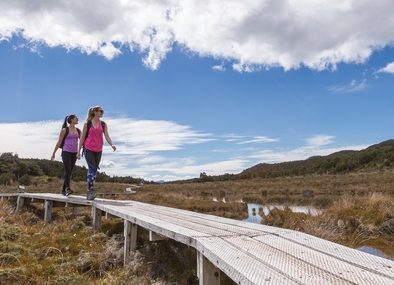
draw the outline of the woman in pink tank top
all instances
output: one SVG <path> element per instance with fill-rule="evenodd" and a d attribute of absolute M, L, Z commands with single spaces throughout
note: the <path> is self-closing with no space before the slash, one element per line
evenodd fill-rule
<path fill-rule="evenodd" d="M 113 144 L 108 132 L 108 125 L 103 121 L 101 119 L 105 111 L 99 106 L 95 106 L 90 108 L 89 107 L 87 121 L 84 125 L 82 133 L 82 137 L 80 141 L 79 146 L 77 157 L 79 160 L 82 147 L 83 149 L 83 156 L 84 154 L 88 165 L 87 182 L 88 182 L 87 193 L 87 200 L 94 200 L 95 196 L 94 184 L 101 159 L 102 152 L 104 140 L 103 139 L 103 135 L 114 151 L 117 149 Z"/>
<path fill-rule="evenodd" d="M 51 160 L 55 160 L 55 154 L 60 147 L 63 150 L 61 155 L 64 166 L 65 173 L 63 187 L 61 193 L 66 196 L 69 196 L 72 192 L 70 185 L 72 172 L 76 162 L 78 149 L 78 141 L 81 135 L 81 131 L 77 128 L 76 129 L 76 124 L 78 124 L 78 117 L 75 115 L 70 115 L 65 118 L 59 138 L 52 155 Z"/>

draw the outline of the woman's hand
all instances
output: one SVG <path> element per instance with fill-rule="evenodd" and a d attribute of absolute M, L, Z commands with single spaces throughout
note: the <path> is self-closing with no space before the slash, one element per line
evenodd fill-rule
<path fill-rule="evenodd" d="M 80 157 L 81 157 L 79 151 L 77 154 L 77 158 L 79 161 Z"/>
<path fill-rule="evenodd" d="M 52 154 L 51 159 L 51 161 L 54 161 L 55 159 L 55 154 Z"/>
<path fill-rule="evenodd" d="M 115 145 L 111 145 L 111 146 L 114 152 L 115 150 L 116 152 L 116 146 Z"/>

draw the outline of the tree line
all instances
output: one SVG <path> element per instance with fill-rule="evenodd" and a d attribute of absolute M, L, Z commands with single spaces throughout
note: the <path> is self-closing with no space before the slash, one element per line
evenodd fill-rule
<path fill-rule="evenodd" d="M 298 176 L 314 174 L 339 174 L 360 171 L 370 171 L 394 168 L 394 140 L 389 140 L 373 145 L 365 149 L 358 151 L 347 150 L 338 152 L 325 156 L 314 156 L 305 160 L 268 164 L 270 163 L 260 163 L 247 169 L 237 174 L 229 174 L 227 173 L 223 175 L 211 176 L 204 172 L 197 178 L 181 181 L 173 181 L 173 183 L 182 183 L 189 182 L 194 183 L 222 181 L 246 179 L 259 178 L 269 178 L 291 176 Z"/>
<path fill-rule="evenodd" d="M 0 154 L 0 185 L 11 185 L 17 183 L 24 185 L 31 185 L 32 177 L 45 176 L 56 178 L 62 178 L 64 173 L 63 163 L 56 161 L 52 161 L 44 159 L 25 159 L 19 158 L 17 154 L 7 152 Z M 110 176 L 103 172 L 99 172 L 97 176 L 97 182 L 103 182 L 126 183 L 132 184 L 153 183 L 140 178 L 134 178 L 130 176 L 123 177 L 117 176 Z M 85 166 L 78 166 L 76 165 L 73 172 L 73 181 L 85 181 L 87 170 Z"/>

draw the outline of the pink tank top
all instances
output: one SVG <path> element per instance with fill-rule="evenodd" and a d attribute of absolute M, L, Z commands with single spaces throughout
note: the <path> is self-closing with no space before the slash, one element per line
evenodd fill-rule
<path fill-rule="evenodd" d="M 103 148 L 103 130 L 102 125 L 100 120 L 98 127 L 97 125 L 97 128 L 94 128 L 93 123 L 89 130 L 89 132 L 84 143 L 86 149 L 87 149 L 94 152 L 101 152 Z"/>

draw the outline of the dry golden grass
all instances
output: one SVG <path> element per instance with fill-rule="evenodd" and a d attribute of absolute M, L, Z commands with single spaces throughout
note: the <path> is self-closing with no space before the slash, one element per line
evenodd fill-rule
<path fill-rule="evenodd" d="M 92 231 L 90 212 L 88 208 L 81 211 L 81 215 L 76 218 L 72 216 L 71 209 L 63 208 L 56 208 L 53 215 L 54 221 L 46 225 L 42 220 L 42 212 L 30 205 L 28 210 L 18 214 L 14 213 L 14 206 L 7 202 L 0 202 L 0 285 L 17 284 L 120 284 L 150 285 L 181 284 L 189 285 L 199 284 L 196 275 L 196 250 L 173 241 L 148 242 L 148 231 L 138 230 L 138 248 L 131 256 L 130 262 L 123 268 L 123 221 L 119 219 L 103 219 L 102 232 L 96 233 Z M 222 285 L 235 284 L 224 275 Z"/>
<path fill-rule="evenodd" d="M 276 209 L 270 212 L 268 216 L 264 217 L 264 224 L 272 225 L 297 230 L 353 247 L 357 247 L 361 245 L 372 244 L 376 247 L 385 247 L 384 251 L 390 255 L 394 255 L 394 200 L 388 196 L 382 194 L 374 193 L 365 197 L 359 197 L 345 196 L 338 200 L 330 207 L 317 216 L 312 216 L 299 213 L 294 213 L 287 209 L 282 210 Z"/>

